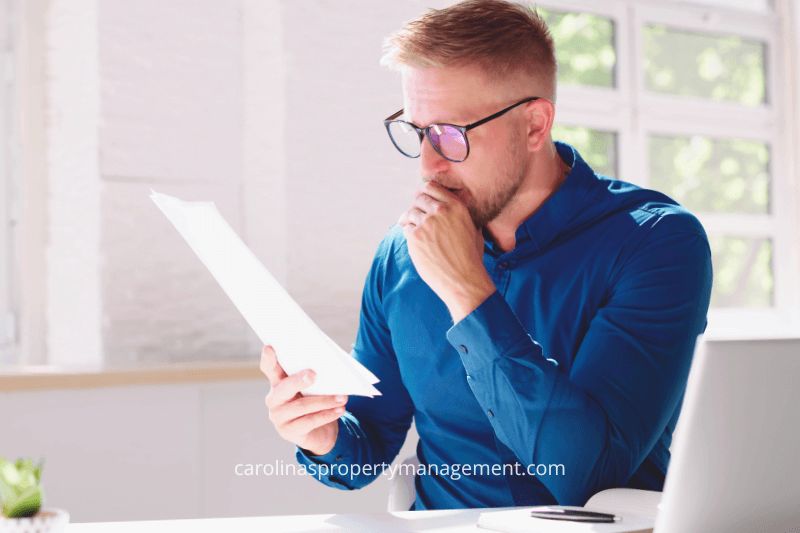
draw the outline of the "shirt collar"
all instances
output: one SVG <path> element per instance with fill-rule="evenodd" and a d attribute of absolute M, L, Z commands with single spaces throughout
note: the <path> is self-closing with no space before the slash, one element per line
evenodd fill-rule
<path fill-rule="evenodd" d="M 582 203 L 586 201 L 587 194 L 597 182 L 594 171 L 585 163 L 578 152 L 571 145 L 555 140 L 555 146 L 560 157 L 571 169 L 560 186 L 535 212 L 518 227 L 515 234 L 516 240 L 515 248 L 510 253 L 532 247 L 537 251 L 543 249 L 568 227 L 573 215 L 580 211 Z M 486 248 L 493 256 L 501 253 L 498 247 L 490 240 L 486 238 Z"/>

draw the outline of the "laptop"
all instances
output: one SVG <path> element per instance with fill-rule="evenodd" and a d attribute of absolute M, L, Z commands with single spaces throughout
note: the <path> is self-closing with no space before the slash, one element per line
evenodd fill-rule
<path fill-rule="evenodd" d="M 623 520 L 612 524 L 566 522 L 531 518 L 529 509 L 481 513 L 478 526 L 496 531 L 636 533 L 800 533 L 800 339 L 702 342 L 699 338 L 690 373 L 682 409 L 671 449 L 672 455 L 663 494 L 629 489 L 611 489 L 592 496 L 585 508 L 613 511 Z"/>
<path fill-rule="evenodd" d="M 690 374 L 683 406 L 671 449 L 672 456 L 655 526 L 655 533 L 689 532 L 761 533 L 800 533 L 800 339 L 699 342 Z"/>

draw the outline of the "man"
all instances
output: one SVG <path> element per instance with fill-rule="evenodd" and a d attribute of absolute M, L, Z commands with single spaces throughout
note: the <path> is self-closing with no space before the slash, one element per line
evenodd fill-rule
<path fill-rule="evenodd" d="M 552 40 L 542 20 L 531 9 L 501 0 L 470 0 L 422 16 L 389 39 L 384 62 L 401 72 L 404 107 L 385 121 L 391 140 L 404 155 L 419 158 L 422 183 L 412 203 L 380 245 L 366 281 L 354 356 L 380 378 L 380 398 L 303 396 L 301 391 L 314 380 L 310 372 L 286 376 L 269 346 L 262 353 L 262 368 L 273 386 L 266 400 L 272 422 L 281 436 L 297 445 L 297 460 L 311 471 L 330 473 L 319 477 L 324 484 L 345 489 L 362 488 L 382 472 L 361 466 L 393 462 L 414 418 L 420 438 L 417 454 L 422 466 L 469 466 L 470 475 L 450 476 L 432 470 L 417 476 L 415 509 L 482 507 L 560 503 L 581 505 L 594 493 L 613 486 L 661 490 L 668 463 L 671 437 L 677 420 L 696 338 L 705 329 L 711 284 L 710 254 L 706 234 L 697 219 L 665 195 L 595 174 L 572 147 L 550 140 L 554 113 L 556 66 Z M 563 465 L 562 469 L 541 471 L 536 465 Z"/>

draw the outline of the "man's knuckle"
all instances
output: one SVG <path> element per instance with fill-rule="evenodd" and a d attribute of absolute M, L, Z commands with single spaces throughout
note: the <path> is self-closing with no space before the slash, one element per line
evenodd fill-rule
<path fill-rule="evenodd" d="M 320 423 L 327 422 L 334 419 L 338 418 L 339 414 L 337 411 L 337 408 L 331 408 L 320 412 Z"/>
<path fill-rule="evenodd" d="M 288 388 L 295 392 L 299 391 L 303 383 L 303 377 L 302 373 L 296 373 L 285 379 Z"/>
<path fill-rule="evenodd" d="M 336 405 L 336 401 L 329 397 L 323 397 L 325 398 L 321 399 L 317 405 L 317 409 L 320 410 L 326 410 L 331 408 Z"/>

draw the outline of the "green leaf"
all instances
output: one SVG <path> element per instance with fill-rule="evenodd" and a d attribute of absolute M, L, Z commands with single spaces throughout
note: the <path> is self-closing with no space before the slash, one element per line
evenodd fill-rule
<path fill-rule="evenodd" d="M 2 501 L 2 510 L 4 515 L 10 518 L 16 518 L 32 516 L 40 510 L 42 501 L 42 491 L 40 483 L 43 463 L 35 464 L 29 459 L 18 459 L 13 463 L 4 459 L 0 458 L 0 501 Z"/>
<path fill-rule="evenodd" d="M 33 486 L 22 493 L 14 500 L 10 501 L 4 503 L 3 510 L 4 515 L 10 518 L 19 518 L 30 517 L 34 515 L 40 510 L 43 498 L 41 487 L 37 486 Z"/>

